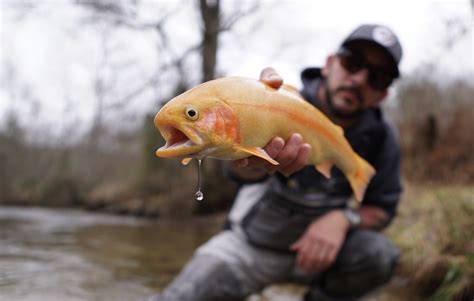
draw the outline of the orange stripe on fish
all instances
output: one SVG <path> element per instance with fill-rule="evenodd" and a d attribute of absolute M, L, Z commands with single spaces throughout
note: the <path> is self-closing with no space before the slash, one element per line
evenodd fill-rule
<path fill-rule="evenodd" d="M 243 103 L 239 105 L 251 106 L 255 107 L 255 109 L 264 111 L 268 111 L 273 113 L 277 113 L 290 119 L 295 122 L 306 125 L 309 128 L 317 132 L 324 137 L 334 143 L 336 143 L 340 140 L 332 134 L 334 133 L 329 131 L 320 123 L 315 122 L 314 118 L 308 118 L 304 116 L 299 115 L 298 112 L 285 110 L 285 108 L 283 107 L 264 105 L 260 105 L 256 103 L 254 104 L 243 104 Z M 338 128 L 337 132 L 338 136 L 342 134 L 343 136 L 343 129 L 336 125 L 333 125 Z"/>

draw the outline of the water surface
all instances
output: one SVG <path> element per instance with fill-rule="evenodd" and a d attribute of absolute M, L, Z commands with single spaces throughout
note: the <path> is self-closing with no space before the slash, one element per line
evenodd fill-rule
<path fill-rule="evenodd" d="M 114 216 L 69 209 L 54 209 L 32 208 L 0 207 L 0 300 L 7 300 L 137 300 L 162 289 L 177 273 L 192 254 L 193 250 L 219 229 L 221 220 L 215 218 L 183 219 L 179 221 L 163 220 L 149 220 L 123 216 Z"/>
<path fill-rule="evenodd" d="M 218 231 L 222 223 L 222 217 L 209 217 L 175 220 L 151 220 L 122 216 L 115 216 L 68 209 L 56 209 L 0 207 L 0 300 L 19 301 L 105 301 L 109 300 L 120 301 L 140 300 L 144 297 L 158 292 L 172 280 L 192 254 L 195 249 Z M 290 286 L 271 286 L 260 295 L 251 295 L 246 301 L 300 301 L 305 288 Z M 392 285 L 362 300 L 367 301 L 388 301 L 415 300 L 409 292 L 403 289 L 404 285 L 392 281 Z"/>

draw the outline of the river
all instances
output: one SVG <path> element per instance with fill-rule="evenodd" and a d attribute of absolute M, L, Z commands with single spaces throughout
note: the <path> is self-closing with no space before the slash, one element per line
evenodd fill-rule
<path fill-rule="evenodd" d="M 72 209 L 59 209 L 0 207 L 0 300 L 21 301 L 51 300 L 71 301 L 88 300 L 137 300 L 160 290 L 173 278 L 195 249 L 219 229 L 221 220 L 214 218 L 200 218 L 177 220 L 150 220 L 124 216 L 117 216 L 95 213 Z"/>
<path fill-rule="evenodd" d="M 54 209 L 19 207 L 0 207 L 0 300 L 20 301 L 122 301 L 139 300 L 160 290 L 170 282 L 193 253 L 194 249 L 219 230 L 222 224 L 222 217 L 208 217 L 173 220 L 157 219 L 153 220 L 126 216 L 117 216 L 84 211 L 76 209 Z M 305 288 L 294 286 L 272 286 L 259 295 L 251 295 L 246 301 L 298 301 Z M 414 300 L 395 284 L 369 297 L 363 301 L 387 301 Z"/>

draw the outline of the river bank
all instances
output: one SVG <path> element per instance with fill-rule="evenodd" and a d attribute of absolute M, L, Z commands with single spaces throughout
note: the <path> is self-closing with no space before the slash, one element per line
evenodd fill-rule
<path fill-rule="evenodd" d="M 219 230 L 225 217 L 223 213 L 177 219 L 164 216 L 148 218 L 79 209 L 32 207 L 0 207 L 0 227 L 2 234 L 2 242 L 0 246 L 1 296 L 7 300 L 101 300 L 112 298 L 116 300 L 130 300 L 159 291 L 176 275 L 192 253 L 194 249 Z M 407 185 L 397 218 L 385 233 L 402 249 L 403 255 L 395 276 L 388 286 L 368 297 L 363 301 L 391 301 L 414 300 L 459 301 L 474 295 L 474 249 L 472 231 L 474 227 L 474 186 L 417 186 Z M 251 296 L 247 301 L 295 301 L 305 291 L 303 287 L 284 285 L 267 288 L 262 294 Z M 193 198 L 190 202 L 197 203 Z"/>

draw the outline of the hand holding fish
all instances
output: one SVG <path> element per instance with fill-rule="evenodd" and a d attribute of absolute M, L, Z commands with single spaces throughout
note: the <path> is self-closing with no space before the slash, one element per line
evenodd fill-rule
<path fill-rule="evenodd" d="M 295 133 L 291 135 L 286 142 L 280 137 L 273 138 L 263 149 L 280 164 L 276 165 L 271 164 L 267 161 L 255 156 L 249 157 L 234 161 L 231 166 L 233 172 L 243 178 L 247 178 L 254 179 L 263 177 L 266 174 L 272 174 L 278 171 L 287 176 L 303 168 L 307 164 L 312 146 L 304 142 L 300 134 Z M 282 86 L 283 80 L 277 72 L 271 66 L 263 69 L 260 75 L 260 80 L 273 88 L 278 89 Z"/>
<path fill-rule="evenodd" d="M 280 137 L 276 137 L 271 140 L 264 149 L 279 165 L 274 165 L 258 157 L 254 156 L 234 161 L 231 164 L 232 171 L 240 177 L 250 179 L 260 178 L 267 174 L 271 175 L 276 172 L 280 172 L 286 176 L 288 176 L 301 169 L 306 165 L 310 155 L 311 147 L 309 144 L 303 142 L 302 135 L 295 133 L 297 134 L 292 134 L 286 142 Z"/>

